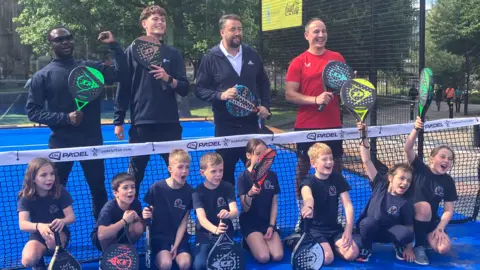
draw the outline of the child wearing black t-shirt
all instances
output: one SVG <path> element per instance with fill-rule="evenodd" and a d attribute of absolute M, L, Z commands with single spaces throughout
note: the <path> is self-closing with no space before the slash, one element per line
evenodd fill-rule
<path fill-rule="evenodd" d="M 238 188 L 238 195 L 240 198 L 242 206 L 242 212 L 240 216 L 240 225 L 244 243 L 246 243 L 255 259 L 261 263 L 266 263 L 271 259 L 274 261 L 281 261 L 283 257 L 283 246 L 276 228 L 276 222 L 278 206 L 277 201 L 277 197 L 280 192 L 280 189 L 277 176 L 274 172 L 270 170 L 262 185 L 258 189 L 253 183 L 251 176 L 251 172 L 255 164 L 257 164 L 261 155 L 267 150 L 266 143 L 259 139 L 250 139 L 246 148 L 247 168 L 238 178 L 237 184 Z"/>
<path fill-rule="evenodd" d="M 91 234 L 91 238 L 94 246 L 101 251 L 105 251 L 110 246 L 116 243 L 133 244 L 140 238 L 144 230 L 144 223 L 141 217 L 141 203 L 136 197 L 136 191 L 135 180 L 133 176 L 127 173 L 119 173 L 113 178 L 111 183 L 114 197 L 103 206 L 101 210 L 95 227 Z"/>
<path fill-rule="evenodd" d="M 360 152 L 363 164 L 372 187 L 372 193 L 366 207 L 363 211 L 357 223 L 357 228 L 359 228 L 361 237 L 361 251 L 357 261 L 364 262 L 368 262 L 371 252 L 373 242 L 393 243 L 396 249 L 396 255 L 397 259 L 411 262 L 415 259 L 412 248 L 412 244 L 414 236 L 413 231 L 413 221 L 414 213 L 413 204 L 409 195 L 409 189 L 412 179 L 412 169 L 408 164 L 400 163 L 396 164 L 388 171 L 387 175 L 379 174 L 370 157 L 369 142 L 368 138 L 364 138 L 360 146 Z M 366 129 L 366 125 L 361 123 L 357 123 L 358 130 Z"/>
<path fill-rule="evenodd" d="M 451 242 L 445 230 L 446 227 L 452 218 L 454 213 L 454 203 L 458 198 L 455 183 L 451 176 L 447 173 L 453 165 L 455 160 L 455 154 L 451 148 L 445 145 L 441 145 L 434 148 L 431 152 L 428 161 L 428 166 L 420 159 L 416 156 L 413 149 L 419 129 L 423 129 L 424 124 L 418 116 L 414 128 L 408 137 L 405 144 L 405 153 L 408 161 L 414 169 L 413 178 L 415 218 L 414 222 L 415 244 L 414 252 L 416 257 L 415 262 L 421 265 L 428 265 L 429 261 L 425 251 L 426 239 L 434 251 L 440 254 L 444 254 L 450 251 L 451 246 Z M 444 207 L 441 218 L 438 214 L 439 203 L 444 200 Z"/>
<path fill-rule="evenodd" d="M 30 233 L 29 239 L 24 248 L 22 254 L 22 264 L 26 267 L 32 267 L 45 268 L 45 264 L 43 256 L 54 250 L 56 246 L 54 236 L 54 232 L 58 232 L 63 246 L 67 244 L 70 236 L 68 228 L 66 226 L 71 224 L 75 221 L 75 217 L 72 206 L 73 201 L 70 195 L 61 185 L 55 171 L 55 166 L 49 159 L 43 158 L 36 158 L 29 162 L 25 175 L 22 188 L 18 195 L 17 208 L 19 219 L 19 225 L 21 231 Z"/>
<path fill-rule="evenodd" d="M 193 194 L 193 206 L 197 215 L 196 234 L 196 246 L 194 264 L 194 269 L 199 270 L 206 269 L 206 264 L 208 253 L 213 246 L 217 236 L 226 232 L 231 239 L 233 235 L 233 228 L 231 219 L 238 217 L 238 210 L 235 198 L 234 188 L 230 183 L 222 181 L 223 173 L 223 159 L 218 153 L 205 153 L 200 160 L 200 173 L 206 179 L 203 183 L 198 185 Z"/>
<path fill-rule="evenodd" d="M 339 173 L 333 171 L 334 163 L 332 152 L 328 145 L 321 143 L 314 143 L 307 152 L 312 166 L 315 170 L 315 174 L 306 176 L 300 186 L 301 194 L 304 201 L 304 206 L 301 210 L 301 214 L 303 218 L 313 219 L 310 231 L 314 238 L 322 245 L 325 255 L 325 265 L 333 263 L 334 255 L 333 248 L 340 256 L 349 261 L 353 261 L 358 257 L 359 251 L 358 247 L 352 237 L 354 218 L 354 210 L 348 192 L 351 188 L 343 176 Z M 346 214 L 346 224 L 345 229 L 338 222 L 338 203 L 340 197 Z M 303 220 L 301 226 L 303 231 Z"/>
<path fill-rule="evenodd" d="M 154 183 L 149 189 L 143 200 L 153 208 L 148 207 L 144 208 L 143 213 L 144 219 L 152 218 L 151 233 L 151 239 L 152 253 L 155 257 L 155 263 L 160 270 L 168 270 L 172 268 L 172 262 L 175 261 L 180 270 L 190 269 L 192 261 L 189 243 L 189 237 L 186 232 L 189 213 L 192 208 L 192 200 L 193 188 L 186 182 L 190 169 L 190 163 L 191 159 L 188 153 L 180 149 L 174 149 L 169 156 L 169 161 L 168 170 L 171 176 L 164 180 Z"/>

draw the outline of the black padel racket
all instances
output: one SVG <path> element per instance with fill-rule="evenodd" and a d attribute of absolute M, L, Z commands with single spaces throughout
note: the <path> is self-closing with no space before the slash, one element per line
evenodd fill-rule
<path fill-rule="evenodd" d="M 151 266 L 151 219 L 149 218 L 150 219 L 146 219 L 146 239 L 145 243 L 146 247 L 145 260 L 145 264 L 147 268 L 150 268 Z"/>
<path fill-rule="evenodd" d="M 368 81 L 364 79 L 353 79 L 346 82 L 343 86 L 340 92 L 341 99 L 343 103 L 347 109 L 357 120 L 363 123 L 370 109 L 375 105 L 376 97 L 376 90 L 374 86 Z M 362 141 L 367 135 L 365 129 L 363 129 L 361 133 Z"/>
<path fill-rule="evenodd" d="M 139 257 L 135 246 L 131 242 L 128 236 L 129 225 L 125 225 L 123 234 L 119 239 L 125 235 L 129 243 L 130 244 L 123 244 L 117 243 L 110 246 L 107 249 L 103 254 L 101 264 L 102 270 L 139 270 Z"/>
<path fill-rule="evenodd" d="M 243 270 L 246 268 L 246 264 L 245 260 L 244 253 L 240 245 L 234 243 L 226 233 L 223 233 L 218 239 L 215 244 L 210 251 L 207 258 L 207 270 Z"/>
<path fill-rule="evenodd" d="M 433 87 L 434 85 L 433 80 L 433 76 L 432 72 L 430 68 L 423 68 L 420 75 L 419 94 L 419 104 L 418 102 L 419 115 L 422 121 L 424 122 L 425 120 L 425 116 L 427 112 L 432 100 L 433 100 Z"/>
<path fill-rule="evenodd" d="M 68 80 L 68 85 L 69 90 L 76 102 L 77 110 L 80 110 L 90 102 L 94 100 L 100 96 L 103 92 L 104 86 L 104 78 L 101 72 L 95 68 L 84 66 L 80 66 L 73 69 L 70 73 Z"/>
<path fill-rule="evenodd" d="M 132 50 L 135 60 L 142 66 L 147 69 L 151 69 L 152 65 L 162 66 L 161 45 L 160 41 L 156 38 L 152 36 L 143 36 L 134 40 L 132 44 Z"/>
<path fill-rule="evenodd" d="M 79 262 L 62 246 L 59 233 L 55 232 L 54 234 L 56 245 L 55 251 L 51 261 L 48 267 L 48 270 L 62 270 L 66 269 L 71 270 L 78 270 L 82 269 L 82 268 Z"/>
<path fill-rule="evenodd" d="M 292 253 L 291 260 L 291 265 L 294 270 L 316 270 L 321 269 L 324 263 L 324 251 L 322 247 L 313 237 L 310 233 L 310 225 L 311 221 L 308 219 L 304 219 L 304 231 L 300 239 L 296 245 Z"/>
<path fill-rule="evenodd" d="M 259 157 L 259 161 L 254 166 L 251 172 L 251 177 L 255 186 L 259 189 L 263 184 L 264 180 L 265 180 L 272 165 L 275 157 L 276 156 L 276 152 L 273 148 L 269 148 Z"/>
<path fill-rule="evenodd" d="M 324 85 L 324 90 L 331 90 L 334 94 L 338 94 L 345 82 L 349 80 L 354 78 L 354 73 L 351 67 L 343 62 L 337 61 L 330 61 L 325 67 L 322 74 L 322 78 Z M 326 105 L 322 103 L 319 107 L 318 111 L 322 111 Z"/>

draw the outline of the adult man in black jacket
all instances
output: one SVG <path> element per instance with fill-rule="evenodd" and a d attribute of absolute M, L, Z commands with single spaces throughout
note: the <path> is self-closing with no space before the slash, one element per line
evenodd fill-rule
<path fill-rule="evenodd" d="M 100 33 L 99 40 L 108 45 L 115 58 L 114 66 L 106 66 L 102 62 L 86 61 L 77 61 L 73 56 L 74 42 L 72 33 L 65 27 L 59 26 L 48 32 L 47 38 L 52 48 L 53 58 L 51 62 L 32 77 L 26 107 L 27 114 L 30 121 L 48 125 L 52 132 L 49 141 L 49 148 L 62 148 L 102 145 L 103 141 L 101 126 L 101 98 L 94 99 L 80 111 L 76 108 L 74 99 L 68 90 L 68 78 L 71 71 L 77 66 L 90 66 L 101 71 L 108 85 L 120 79 L 126 67 L 125 56 L 120 46 L 115 40 L 113 35 L 109 32 Z M 96 220 L 101 209 L 107 200 L 107 193 L 105 188 L 104 161 L 99 159 L 80 161 L 83 171 L 91 192 L 93 207 L 93 213 Z M 61 184 L 66 185 L 74 162 L 57 162 L 56 167 Z"/>
<path fill-rule="evenodd" d="M 177 49 L 162 43 L 160 51 L 163 58 L 161 67 L 153 65 L 150 70 L 143 67 L 134 60 L 132 46 L 129 46 L 126 50 L 128 73 L 120 83 L 117 89 L 115 104 L 115 115 L 114 119 L 115 133 L 118 139 L 123 140 L 124 136 L 124 130 L 123 126 L 126 112 L 130 108 L 131 120 L 131 127 L 129 131 L 129 143 L 136 143 L 181 140 L 182 130 L 180 123 L 175 93 L 186 97 L 190 86 L 186 77 L 183 57 Z M 140 19 L 147 36 L 153 36 L 161 41 L 166 31 L 166 10 L 156 5 L 145 7 L 141 14 Z M 136 179 L 137 196 L 150 156 L 131 156 L 129 169 Z M 168 154 L 162 154 L 163 158 L 168 167 Z"/>
<path fill-rule="evenodd" d="M 199 99 L 211 102 L 214 114 L 215 130 L 215 137 L 259 133 L 258 117 L 264 119 L 268 117 L 270 104 L 270 83 L 263 66 L 262 60 L 257 51 L 246 45 L 241 45 L 242 35 L 242 26 L 240 16 L 229 14 L 221 17 L 219 21 L 220 31 L 222 38 L 220 44 L 212 48 L 203 58 L 197 73 L 195 93 Z M 254 114 L 246 117 L 235 117 L 229 114 L 226 109 L 226 100 L 235 98 L 237 92 L 235 85 L 243 85 L 247 87 L 259 98 L 258 115 Z M 240 158 L 244 163 L 246 159 L 245 147 L 238 148 L 222 149 L 217 150 L 224 160 L 224 180 L 235 184 L 234 174 L 235 166 Z"/>

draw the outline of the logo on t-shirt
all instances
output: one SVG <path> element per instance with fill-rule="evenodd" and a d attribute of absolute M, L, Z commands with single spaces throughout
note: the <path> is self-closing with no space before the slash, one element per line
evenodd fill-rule
<path fill-rule="evenodd" d="M 59 211 L 59 207 L 58 209 L 57 205 L 50 205 L 49 209 L 49 213 L 52 214 L 54 214 L 58 212 Z"/>
<path fill-rule="evenodd" d="M 217 207 L 220 207 L 218 208 L 226 206 L 226 202 L 224 198 L 223 197 L 219 197 L 217 200 Z"/>
<path fill-rule="evenodd" d="M 436 195 L 443 198 L 444 196 L 444 191 L 442 186 L 437 186 L 434 191 L 435 195 Z"/>
<path fill-rule="evenodd" d="M 337 195 L 337 191 L 335 186 L 330 186 L 329 189 L 329 195 L 331 196 L 335 196 Z"/>
<path fill-rule="evenodd" d="M 265 180 L 264 183 L 264 188 L 270 190 L 274 189 L 274 185 L 268 180 Z"/>
<path fill-rule="evenodd" d="M 174 207 L 184 210 L 186 207 L 183 203 L 182 199 L 176 199 L 174 202 Z"/>
<path fill-rule="evenodd" d="M 388 214 L 394 216 L 398 216 L 399 214 L 399 212 L 397 206 L 392 206 L 388 209 L 387 213 L 388 211 Z"/>

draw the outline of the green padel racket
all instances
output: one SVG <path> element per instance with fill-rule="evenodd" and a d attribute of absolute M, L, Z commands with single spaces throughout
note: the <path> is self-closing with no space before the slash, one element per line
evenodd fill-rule
<path fill-rule="evenodd" d="M 340 93 L 341 99 L 343 103 L 347 109 L 357 120 L 363 123 L 370 109 L 374 106 L 376 99 L 376 90 L 374 86 L 368 81 L 364 79 L 355 79 L 349 80 L 342 86 Z M 363 129 L 361 134 L 362 140 L 367 137 L 365 129 Z"/>
<path fill-rule="evenodd" d="M 84 66 L 80 66 L 73 69 L 70 74 L 68 80 L 68 87 L 70 92 L 75 100 L 76 105 L 78 110 L 80 110 L 90 102 L 94 100 L 99 97 L 102 93 L 104 88 L 104 78 L 101 72 L 95 68 Z"/>
<path fill-rule="evenodd" d="M 419 115 L 423 123 L 425 120 L 425 116 L 427 112 L 432 100 L 433 100 L 433 88 L 434 84 L 433 79 L 433 74 L 430 68 L 423 68 L 420 75 L 419 94 L 419 104 L 418 102 Z"/>

